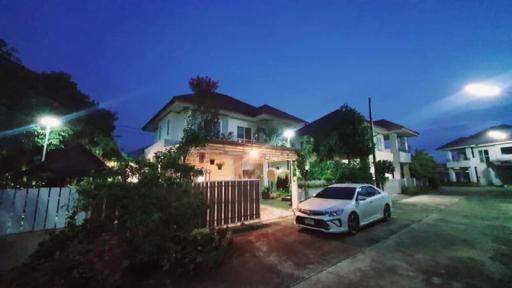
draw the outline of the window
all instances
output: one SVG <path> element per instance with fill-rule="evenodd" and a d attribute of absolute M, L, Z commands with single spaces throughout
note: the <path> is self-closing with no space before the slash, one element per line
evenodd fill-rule
<path fill-rule="evenodd" d="M 489 153 L 488 150 L 480 150 L 478 151 L 479 157 L 479 159 L 481 163 L 486 163 L 490 161 L 489 157 Z"/>
<path fill-rule="evenodd" d="M 170 121 L 168 118 L 167 123 L 167 133 L 166 133 L 168 137 L 170 134 Z"/>
<path fill-rule="evenodd" d="M 511 155 L 512 153 L 512 146 L 507 146 L 509 147 L 501 147 L 501 154 L 507 155 Z"/>
<path fill-rule="evenodd" d="M 162 139 L 161 138 L 162 129 L 162 125 L 160 124 L 159 123 L 158 130 L 158 140 Z"/>
<path fill-rule="evenodd" d="M 251 128 L 247 127 L 238 126 L 237 129 L 237 138 L 240 139 L 251 140 L 252 136 L 251 138 L 252 133 Z"/>
<path fill-rule="evenodd" d="M 370 186 L 367 186 L 366 189 L 367 197 L 372 197 L 376 195 L 380 194 L 380 192 L 374 188 Z"/>
<path fill-rule="evenodd" d="M 315 198 L 331 199 L 346 200 L 352 200 L 354 196 L 355 192 L 355 188 L 353 187 L 326 187 L 315 195 Z"/>

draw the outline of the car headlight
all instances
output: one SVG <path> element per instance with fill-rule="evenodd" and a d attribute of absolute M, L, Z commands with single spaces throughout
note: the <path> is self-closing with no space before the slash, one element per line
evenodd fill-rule
<path fill-rule="evenodd" d="M 329 217 L 341 216 L 342 215 L 344 210 L 342 209 L 337 210 L 329 211 L 328 214 Z"/>

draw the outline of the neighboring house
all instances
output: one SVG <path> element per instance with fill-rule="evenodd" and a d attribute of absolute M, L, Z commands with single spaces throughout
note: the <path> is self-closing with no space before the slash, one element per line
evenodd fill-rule
<path fill-rule="evenodd" d="M 216 103 L 219 110 L 219 138 L 210 140 L 206 147 L 195 149 L 187 161 L 203 171 L 204 175 L 200 180 L 222 180 L 261 179 L 263 185 L 267 185 L 269 181 L 276 181 L 278 176 L 288 176 L 289 160 L 295 160 L 297 156 L 294 150 L 288 147 L 271 145 L 271 132 L 277 132 L 279 138 L 285 129 L 296 129 L 304 125 L 306 121 L 268 105 L 256 107 L 227 95 L 215 93 Z M 155 153 L 166 149 L 176 144 L 181 138 L 196 97 L 194 94 L 174 96 L 157 114 L 153 116 L 143 128 L 142 130 L 155 133 L 155 143 L 145 149 L 145 157 L 152 158 Z"/>
<path fill-rule="evenodd" d="M 410 173 L 411 154 L 409 150 L 408 142 L 407 138 L 418 136 L 417 132 L 400 125 L 387 120 L 381 119 L 374 122 L 374 140 L 377 160 L 387 160 L 392 162 L 394 166 L 394 171 L 393 175 L 389 175 L 391 178 L 386 185 L 385 190 L 396 193 L 400 192 L 402 186 L 407 186 L 414 185 L 415 181 L 411 178 Z M 302 136 L 309 135 L 322 131 L 327 134 L 334 128 L 335 123 L 338 123 L 341 116 L 341 110 L 338 109 L 310 123 L 298 130 L 298 134 Z M 372 161 L 372 156 L 369 160 Z"/>
<path fill-rule="evenodd" d="M 512 125 L 499 125 L 488 128 L 470 136 L 458 138 L 436 149 L 447 152 L 447 161 L 446 165 L 448 172 L 450 182 L 465 183 L 478 183 L 481 185 L 495 185 L 512 184 Z"/>

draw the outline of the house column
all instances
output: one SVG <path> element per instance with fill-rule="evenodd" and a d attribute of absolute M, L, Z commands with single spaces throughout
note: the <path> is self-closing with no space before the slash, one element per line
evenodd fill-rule
<path fill-rule="evenodd" d="M 393 159 L 394 171 L 393 178 L 396 179 L 400 179 L 401 177 L 400 156 L 399 146 L 397 134 L 396 133 L 392 133 L 391 135 L 390 133 L 389 139 L 391 147 L 391 151 L 393 155 Z"/>
<path fill-rule="evenodd" d="M 447 151 L 447 158 L 449 162 L 453 161 L 452 155 L 451 151 Z"/>
<path fill-rule="evenodd" d="M 404 177 L 404 182 L 405 186 L 409 186 L 410 182 L 409 182 L 411 177 L 410 172 L 410 168 L 408 163 L 405 163 L 402 165 Z"/>
<path fill-rule="evenodd" d="M 294 161 L 290 160 L 288 161 L 289 165 L 289 175 L 291 192 L 292 208 L 292 209 L 296 209 L 298 207 L 299 201 L 299 192 L 297 180 L 295 176 L 294 177 L 293 162 Z"/>
<path fill-rule="evenodd" d="M 262 170 L 263 176 L 263 187 L 267 187 L 268 185 L 268 175 L 269 161 L 267 160 L 263 160 L 263 172 Z"/>
<path fill-rule="evenodd" d="M 448 171 L 449 177 L 449 181 L 452 182 L 457 182 L 456 177 L 456 176 L 455 172 L 453 168 L 449 168 Z"/>
<path fill-rule="evenodd" d="M 476 183 L 478 182 L 475 170 L 475 167 L 474 166 L 470 166 L 469 169 L 469 174 L 470 182 L 472 183 Z M 469 157 L 471 156 L 470 154 Z"/>

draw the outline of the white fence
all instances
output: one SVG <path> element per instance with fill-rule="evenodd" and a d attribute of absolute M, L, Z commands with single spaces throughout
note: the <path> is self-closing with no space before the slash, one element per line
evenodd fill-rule
<path fill-rule="evenodd" d="M 41 230 L 63 228 L 66 222 L 66 219 L 76 201 L 77 196 L 76 189 L 71 187 L 40 187 L 36 188 L 17 188 L 0 190 L 0 235 Z M 77 218 L 77 224 L 82 223 L 85 217 L 85 213 L 81 213 Z"/>

